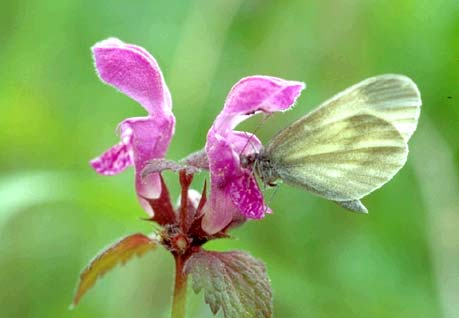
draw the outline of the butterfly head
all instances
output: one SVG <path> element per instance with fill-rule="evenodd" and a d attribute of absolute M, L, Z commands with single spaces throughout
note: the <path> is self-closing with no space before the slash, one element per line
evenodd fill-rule
<path fill-rule="evenodd" d="M 270 186 L 276 186 L 275 182 L 279 177 L 274 168 L 270 158 L 262 149 L 259 153 L 252 153 L 247 155 L 243 154 L 240 155 L 240 164 L 242 168 L 247 169 L 253 172 L 262 180 L 263 184 Z"/>

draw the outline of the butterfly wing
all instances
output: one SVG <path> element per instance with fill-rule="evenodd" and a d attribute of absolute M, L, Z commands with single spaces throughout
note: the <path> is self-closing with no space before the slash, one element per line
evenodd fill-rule
<path fill-rule="evenodd" d="M 345 90 L 326 101 L 316 109 L 307 115 L 308 119 L 309 125 L 318 127 L 332 121 L 335 121 L 359 114 L 372 114 L 389 122 L 401 133 L 406 142 L 408 141 L 416 129 L 420 112 L 421 100 L 420 93 L 415 83 L 409 78 L 402 75 L 390 74 L 386 74 L 369 78 Z"/>
<path fill-rule="evenodd" d="M 290 135 L 282 142 L 268 148 L 268 154 L 274 169 L 281 179 L 287 183 L 305 188 L 307 190 L 334 201 L 347 201 L 361 198 L 390 180 L 406 161 L 408 150 L 402 135 L 388 122 L 372 115 L 362 114 L 353 116 L 336 121 L 316 129 L 309 127 L 307 118 L 289 127 L 296 132 Z"/>
<path fill-rule="evenodd" d="M 405 76 L 395 75 L 384 75 L 368 79 L 346 90 L 327 101 L 314 111 L 301 118 L 274 137 L 264 150 L 276 174 L 287 183 L 301 187 L 318 195 L 337 202 L 346 208 L 360 212 L 366 212 L 365 207 L 360 203 L 359 199 L 383 185 L 393 177 L 405 163 L 408 151 L 407 142 L 416 128 L 421 102 L 419 92 L 415 84 Z"/>

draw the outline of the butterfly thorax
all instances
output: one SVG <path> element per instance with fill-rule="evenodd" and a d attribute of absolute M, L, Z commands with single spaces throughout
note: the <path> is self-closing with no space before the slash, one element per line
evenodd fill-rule
<path fill-rule="evenodd" d="M 276 185 L 275 181 L 280 178 L 276 172 L 270 158 L 263 149 L 258 153 L 254 153 L 247 155 L 240 155 L 240 161 L 241 167 L 248 169 L 255 173 L 262 181 L 265 185 L 274 186 Z"/>

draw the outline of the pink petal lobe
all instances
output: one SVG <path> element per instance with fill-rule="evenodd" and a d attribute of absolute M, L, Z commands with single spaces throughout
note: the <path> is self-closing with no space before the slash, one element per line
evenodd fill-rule
<path fill-rule="evenodd" d="M 140 118 L 133 118 L 125 120 L 120 126 L 123 133 L 126 131 L 132 131 L 132 137 L 130 146 L 132 146 L 133 158 L 136 174 L 136 190 L 138 195 L 149 199 L 153 199 L 159 196 L 161 189 L 161 185 L 158 173 L 152 173 L 142 178 L 142 172 L 149 160 L 163 158 L 165 155 L 170 141 L 174 131 L 174 124 L 175 122 L 173 118 L 147 117 Z"/>
<path fill-rule="evenodd" d="M 260 111 L 267 113 L 271 113 L 277 111 L 284 111 L 292 107 L 301 92 L 305 87 L 305 83 L 294 81 L 289 81 L 278 78 L 265 76 L 251 76 L 242 79 L 234 85 L 227 97 L 223 110 L 217 119 L 215 124 L 220 129 L 233 129 L 239 123 L 247 118 L 246 115 L 251 115 Z"/>
<path fill-rule="evenodd" d="M 226 140 L 232 147 L 234 152 L 240 155 L 241 154 L 247 155 L 252 153 L 256 153 L 260 151 L 262 147 L 262 144 L 258 137 L 253 134 L 245 132 L 237 131 L 233 131 L 232 133 L 227 135 Z"/>
<path fill-rule="evenodd" d="M 253 219 L 259 219 L 263 218 L 268 211 L 268 207 L 265 205 L 262 193 L 259 188 L 254 175 L 247 173 L 243 173 L 239 178 L 235 180 L 231 183 L 230 192 L 231 198 L 233 202 L 238 208 L 239 210 L 245 217 Z"/>
<path fill-rule="evenodd" d="M 223 229 L 231 223 L 234 214 L 239 213 L 237 208 L 231 198 L 229 191 L 233 176 L 232 173 L 237 171 L 237 159 L 230 145 L 219 134 L 215 132 L 209 133 L 206 147 L 206 151 L 209 158 L 209 165 L 211 181 L 211 189 L 209 199 L 203 209 L 204 215 L 202 226 L 205 231 L 210 234 L 214 234 Z"/>
<path fill-rule="evenodd" d="M 169 112 L 171 108 L 171 102 L 170 93 L 163 78 L 162 73 L 155 59 L 145 49 L 132 45 L 126 44 L 117 39 L 112 38 L 95 44 L 92 49 L 97 72 L 102 80 L 106 83 L 113 86 L 141 104 L 149 113 L 158 115 L 165 112 Z"/>
<path fill-rule="evenodd" d="M 237 218 L 240 214 L 237 208 L 231 200 L 228 200 L 229 195 L 220 189 L 216 188 L 211 190 L 212 196 L 211 201 L 207 202 L 203 209 L 204 216 L 201 225 L 204 231 L 211 235 L 219 232 L 228 226 L 233 220 L 233 219 Z M 216 210 L 219 213 L 215 213 Z"/>
<path fill-rule="evenodd" d="M 98 157 L 90 161 L 91 165 L 96 172 L 103 175 L 115 175 L 125 170 L 129 166 L 133 164 L 132 154 L 129 143 L 121 141 Z"/>

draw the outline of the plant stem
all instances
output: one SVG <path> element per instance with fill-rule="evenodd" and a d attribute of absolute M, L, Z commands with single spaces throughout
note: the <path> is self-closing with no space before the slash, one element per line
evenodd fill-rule
<path fill-rule="evenodd" d="M 188 191 L 191 183 L 193 179 L 193 174 L 189 174 L 184 170 L 180 170 L 180 181 L 182 190 L 181 193 L 181 203 L 179 213 L 179 222 L 180 228 L 185 235 L 188 232 L 190 224 L 191 224 L 190 219 L 192 220 L 195 216 L 190 214 L 191 210 L 188 209 Z"/>
<path fill-rule="evenodd" d="M 183 272 L 184 263 L 184 259 L 182 255 L 176 254 L 174 256 L 176 265 L 175 282 L 173 297 L 172 312 L 172 318 L 186 318 L 186 304 L 187 282 L 187 275 Z"/>

